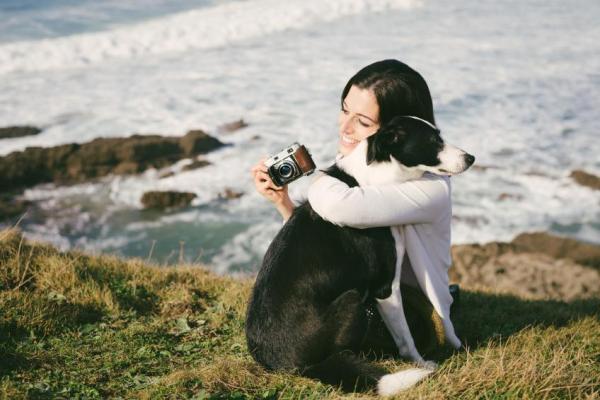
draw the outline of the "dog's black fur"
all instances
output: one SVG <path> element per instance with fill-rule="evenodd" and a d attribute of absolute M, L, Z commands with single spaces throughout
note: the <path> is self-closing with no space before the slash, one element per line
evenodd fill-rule
<path fill-rule="evenodd" d="M 381 299 L 389 297 L 395 270 L 396 254 L 394 240 L 388 227 L 363 229 L 337 226 L 322 219 L 307 202 L 297 208 L 270 245 L 264 257 L 262 267 L 258 274 L 246 317 L 246 332 L 249 351 L 258 362 L 269 369 L 295 370 L 303 375 L 320 379 L 326 383 L 339 384 L 350 390 L 375 383 L 385 372 L 361 362 L 346 350 L 359 351 L 368 332 L 369 324 L 367 309 L 376 297 Z M 334 165 L 324 172 L 352 186 L 357 186 L 357 181 Z"/>

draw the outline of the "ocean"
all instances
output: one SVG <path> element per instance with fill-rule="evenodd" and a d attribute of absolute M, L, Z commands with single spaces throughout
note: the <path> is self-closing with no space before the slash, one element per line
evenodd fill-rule
<path fill-rule="evenodd" d="M 181 261 L 205 263 L 219 273 L 255 272 L 268 245 L 282 224 L 275 209 L 255 191 L 249 169 L 261 158 L 297 141 L 307 145 L 318 167 L 327 167 L 335 158 L 340 95 L 346 81 L 360 68 L 379 59 L 397 58 L 423 74 L 432 93 L 437 123 L 445 140 L 475 155 L 477 167 L 453 178 L 453 244 L 511 239 L 521 232 L 541 230 L 600 244 L 600 195 L 570 179 L 571 170 L 582 169 L 600 176 L 600 143 L 597 124 L 600 110 L 600 1 L 537 1 L 347 0 L 129 1 L 0 1 L 0 126 L 31 124 L 44 129 L 40 135 L 0 140 L 0 156 L 32 146 L 50 146 L 73 142 L 83 143 L 98 137 L 123 137 L 137 133 L 179 136 L 192 129 L 202 129 L 231 145 L 206 155 L 209 166 L 160 178 L 162 171 L 149 170 L 139 176 L 113 177 L 99 182 L 62 187 L 46 184 L 25 190 L 24 196 L 38 205 L 18 223 L 28 238 L 50 242 L 64 250 L 73 248 L 145 259 L 164 265 Z M 189 208 L 165 212 L 142 209 L 140 197 L 147 190 L 182 190 L 198 194 Z M 250 125 L 233 133 L 220 132 L 218 126 L 242 118 Z M 245 193 L 239 199 L 223 200 L 217 195 L 226 188 Z M 305 191 L 309 178 L 292 183 L 290 190 Z M 176 171 L 188 162 L 184 159 L 171 168 Z"/>

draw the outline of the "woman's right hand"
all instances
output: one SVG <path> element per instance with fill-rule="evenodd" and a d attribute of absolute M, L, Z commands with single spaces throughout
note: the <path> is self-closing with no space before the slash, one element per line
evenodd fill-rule
<path fill-rule="evenodd" d="M 277 206 L 285 203 L 292 202 L 289 198 L 287 185 L 280 187 L 276 186 L 273 182 L 267 171 L 267 167 L 263 162 L 268 158 L 264 157 L 255 165 L 251 169 L 255 186 L 258 192 L 265 198 L 273 203 Z"/>
<path fill-rule="evenodd" d="M 294 209 L 294 205 L 288 195 L 288 186 L 286 185 L 280 187 L 275 185 L 267 172 L 267 168 L 264 162 L 267 158 L 263 157 L 251 170 L 256 189 L 261 195 L 273 203 L 285 221 L 287 221 L 292 214 Z"/>

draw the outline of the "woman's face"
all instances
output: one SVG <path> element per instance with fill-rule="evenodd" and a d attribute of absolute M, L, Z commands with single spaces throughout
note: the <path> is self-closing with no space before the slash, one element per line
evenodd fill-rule
<path fill-rule="evenodd" d="M 339 115 L 339 139 L 338 152 L 345 156 L 349 154 L 357 145 L 360 141 L 377 132 L 379 128 L 379 107 L 374 93 L 369 89 L 362 89 L 352 85 L 344 100 L 342 108 Z"/>

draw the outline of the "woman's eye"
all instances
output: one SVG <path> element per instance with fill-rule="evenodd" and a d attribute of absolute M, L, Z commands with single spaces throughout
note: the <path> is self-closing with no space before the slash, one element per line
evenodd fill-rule
<path fill-rule="evenodd" d="M 366 123 L 362 122 L 364 121 L 359 120 L 359 123 L 364 127 L 369 127 L 370 125 Z"/>
<path fill-rule="evenodd" d="M 345 109 L 343 108 L 341 109 L 344 114 L 347 114 L 349 112 Z"/>

